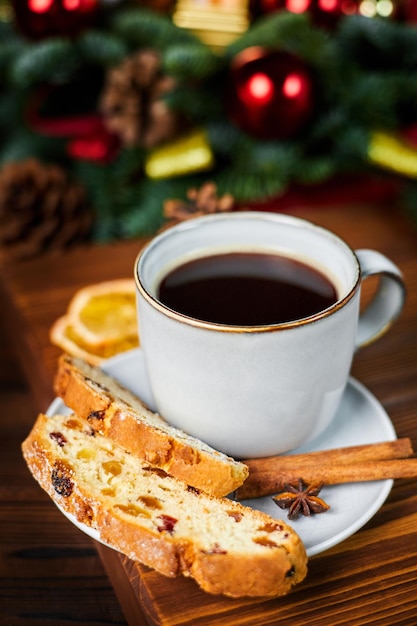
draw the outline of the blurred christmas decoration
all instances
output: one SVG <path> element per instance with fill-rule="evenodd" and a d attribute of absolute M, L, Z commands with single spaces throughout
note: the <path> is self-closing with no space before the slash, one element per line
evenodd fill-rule
<path fill-rule="evenodd" d="M 246 0 L 205 0 L 201 2 L 194 0 L 178 0 L 173 15 L 173 22 L 181 28 L 189 29 L 202 41 L 215 50 L 221 50 L 245 32 L 249 26 L 249 13 Z"/>
<path fill-rule="evenodd" d="M 215 184 L 211 182 L 206 182 L 199 189 L 193 188 L 187 191 L 186 200 L 178 199 L 167 199 L 164 203 L 163 210 L 163 214 L 166 221 L 164 228 L 169 227 L 178 223 L 200 216 L 217 213 L 230 211 L 235 207 L 235 202 L 232 195 L 226 194 L 220 197 L 217 194 L 217 188 Z"/>
<path fill-rule="evenodd" d="M 346 15 L 352 15 L 361 11 L 358 6 L 357 0 L 253 0 L 250 4 L 251 15 L 256 19 L 261 16 L 284 10 L 297 14 L 309 13 L 316 24 L 327 28 L 331 28 L 335 26 L 340 18 Z M 368 2 L 373 0 L 365 0 Z"/>
<path fill-rule="evenodd" d="M 192 173 L 210 170 L 213 165 L 213 154 L 205 133 L 198 129 L 174 141 L 173 141 L 151 151 L 145 161 L 145 171 L 148 177 L 152 179 L 162 179 L 176 177 Z"/>
<path fill-rule="evenodd" d="M 9 255 L 18 258 L 29 258 L 45 252 L 51 252 L 67 248 L 88 238 L 92 222 L 92 214 L 87 203 L 85 191 L 79 184 L 71 182 L 64 170 L 54 165 L 45 165 L 34 159 L 29 159 L 16 163 L 11 163 L 4 166 L 0 172 L 0 248 Z"/>
<path fill-rule="evenodd" d="M 265 140 L 274 140 L 287 139 L 297 133 L 311 116 L 313 111 L 314 90 L 312 81 L 306 64 L 285 51 L 271 51 L 257 46 L 245 49 L 232 60 L 227 107 L 231 118 L 239 127 L 250 135 Z"/>
<path fill-rule="evenodd" d="M 334 180 L 374 177 L 393 182 L 412 206 L 417 206 L 415 166 L 417 115 L 417 0 L 252 0 L 221 0 L 217 2 L 186 0 L 7 0 L 0 0 L 0 192 L 1 238 L 6 223 L 15 227 L 14 243 L 26 241 L 34 249 L 45 249 L 60 240 L 51 223 L 67 224 L 81 240 L 88 232 L 93 240 L 101 241 L 153 234 L 166 224 L 164 202 L 173 198 L 189 208 L 189 189 L 202 189 L 207 180 L 213 181 L 219 198 L 234 197 L 234 207 L 276 205 L 294 189 L 308 200 L 312 188 L 335 187 Z M 50 218 L 51 191 L 40 171 L 52 164 L 63 174 L 60 190 Z M 47 224 L 52 233 L 38 239 L 25 228 L 28 222 Z M 16 225 L 12 197 L 19 186 L 26 201 Z M 31 175 L 32 196 L 20 168 L 26 169 L 28 161 L 39 165 Z M 73 210 L 67 204 L 71 187 L 82 190 Z"/>
<path fill-rule="evenodd" d="M 14 13 L 13 9 L 8 0 L 0 0 L 0 22 L 10 22 L 14 17 Z"/>
<path fill-rule="evenodd" d="M 372 135 L 369 147 L 369 160 L 381 167 L 411 178 L 417 178 L 417 147 L 412 145 L 404 139 L 392 134 L 381 132 L 377 132 Z"/>
<path fill-rule="evenodd" d="M 99 0 L 13 0 L 14 16 L 20 32 L 31 39 L 42 39 L 50 36 L 61 35 L 69 36 L 78 34 L 83 29 L 93 24 Z"/>
<path fill-rule="evenodd" d="M 161 71 L 160 55 L 152 49 L 144 49 L 123 60 L 122 64 L 109 70 L 101 97 L 99 108 L 103 116 L 104 122 L 109 131 L 119 136 L 125 146 L 132 146 L 139 145 L 149 148 L 168 140 L 180 134 L 181 130 L 187 127 L 186 121 L 181 119 L 180 114 L 171 110 L 163 100 L 163 96 L 174 89 L 175 80 Z"/>
<path fill-rule="evenodd" d="M 41 88 L 29 97 L 26 104 L 24 118 L 31 130 L 45 136 L 66 139 L 66 152 L 71 158 L 89 160 L 101 163 L 107 163 L 112 161 L 119 151 L 120 147 L 120 140 L 116 134 L 108 130 L 102 117 L 91 104 L 83 105 L 78 98 L 74 109 L 74 93 L 77 89 L 77 85 L 73 84 L 69 90 L 67 86 Z M 52 102 L 54 102 L 54 114 L 47 114 Z M 83 90 L 86 97 L 87 104 L 89 99 L 88 94 Z"/>

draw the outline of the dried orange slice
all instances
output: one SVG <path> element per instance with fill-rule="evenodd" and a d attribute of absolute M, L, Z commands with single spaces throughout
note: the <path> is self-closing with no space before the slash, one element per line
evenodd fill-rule
<path fill-rule="evenodd" d="M 134 280 L 122 280 L 108 281 L 85 287 L 77 292 L 69 304 L 67 315 L 77 333 L 87 344 L 100 346 L 105 342 L 117 341 L 121 338 L 130 337 L 137 335 L 137 327 L 135 285 Z"/>
<path fill-rule="evenodd" d="M 50 331 L 50 340 L 70 354 L 84 358 L 95 365 L 116 354 L 133 348 L 139 345 L 137 325 L 135 286 L 133 279 L 122 279 L 90 285 L 76 292 L 69 305 L 66 313 L 54 323 Z"/>

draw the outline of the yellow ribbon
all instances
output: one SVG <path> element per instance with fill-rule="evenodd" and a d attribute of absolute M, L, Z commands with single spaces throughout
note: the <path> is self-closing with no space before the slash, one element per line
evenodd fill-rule
<path fill-rule="evenodd" d="M 211 169 L 214 163 L 214 157 L 205 132 L 197 129 L 190 134 L 155 149 L 149 154 L 145 162 L 145 172 L 148 177 L 154 179 L 159 179 L 177 177 L 183 175 Z"/>
<path fill-rule="evenodd" d="M 371 162 L 376 165 L 411 178 L 417 178 L 417 150 L 393 133 L 389 133 L 378 131 L 372 135 L 368 150 L 368 157 Z"/>

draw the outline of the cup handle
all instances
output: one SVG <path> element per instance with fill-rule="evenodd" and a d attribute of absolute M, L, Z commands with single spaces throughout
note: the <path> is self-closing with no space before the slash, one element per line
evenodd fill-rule
<path fill-rule="evenodd" d="M 356 349 L 369 345 L 381 337 L 391 326 L 400 313 L 404 305 L 406 292 L 403 276 L 397 266 L 384 255 L 376 251 L 368 249 L 355 250 L 361 269 L 362 280 L 374 275 L 378 275 L 380 280 L 376 293 L 369 304 L 359 317 L 356 341 Z"/>

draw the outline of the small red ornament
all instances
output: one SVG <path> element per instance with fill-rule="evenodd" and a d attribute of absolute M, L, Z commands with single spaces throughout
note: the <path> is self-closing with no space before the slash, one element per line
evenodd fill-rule
<path fill-rule="evenodd" d="M 293 137 L 311 117 L 313 111 L 314 91 L 313 82 L 310 72 L 303 61 L 284 51 L 272 51 L 259 47 L 252 47 L 245 50 L 236 56 L 232 63 L 226 106 L 230 118 L 237 126 L 250 135 L 262 140 L 275 140 Z"/>
<path fill-rule="evenodd" d="M 309 13 L 316 25 L 333 28 L 341 16 L 354 14 L 358 12 L 358 0 L 250 0 L 250 11 L 253 19 L 283 10 L 296 14 Z"/>
<path fill-rule="evenodd" d="M 17 29 L 28 38 L 36 40 L 58 35 L 71 36 L 76 35 L 82 30 L 93 24 L 98 5 L 98 0 L 12 0 Z"/>

